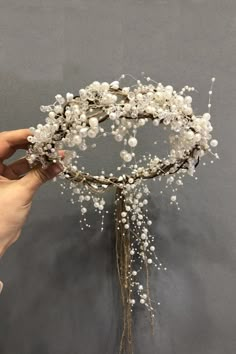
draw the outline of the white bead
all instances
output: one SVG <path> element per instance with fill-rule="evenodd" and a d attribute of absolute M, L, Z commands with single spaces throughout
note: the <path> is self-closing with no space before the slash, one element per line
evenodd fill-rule
<path fill-rule="evenodd" d="M 185 99 L 184 99 L 187 104 L 191 104 L 192 102 L 192 97 L 190 96 L 186 96 Z"/>
<path fill-rule="evenodd" d="M 79 91 L 79 95 L 82 96 L 86 95 L 86 90 L 84 89 L 80 89 Z"/>
<path fill-rule="evenodd" d="M 125 150 L 121 150 L 120 152 L 120 156 L 123 160 L 124 157 L 128 152 Z"/>
<path fill-rule="evenodd" d="M 101 86 L 104 90 L 108 90 L 110 86 L 109 83 L 105 82 L 104 81 L 101 85 Z"/>
<path fill-rule="evenodd" d="M 77 145 L 79 145 L 82 141 L 82 139 L 80 135 L 75 135 L 73 138 L 73 143 Z"/>
<path fill-rule="evenodd" d="M 54 108 L 54 110 L 58 115 L 58 113 L 62 113 L 63 109 L 62 106 L 58 105 L 57 104 Z"/>
<path fill-rule="evenodd" d="M 168 91 L 172 92 L 173 91 L 173 87 L 171 85 L 167 85 L 165 89 Z"/>
<path fill-rule="evenodd" d="M 56 114 L 54 114 L 56 113 L 52 111 L 51 112 L 50 111 L 48 115 L 50 118 L 54 118 Z"/>
<path fill-rule="evenodd" d="M 209 113 L 204 113 L 203 115 L 203 119 L 208 120 L 210 120 L 211 116 Z"/>
<path fill-rule="evenodd" d="M 144 240 L 147 238 L 146 234 L 144 233 L 141 234 L 141 239 Z"/>
<path fill-rule="evenodd" d="M 134 276 L 138 275 L 137 274 L 137 271 L 133 271 L 132 274 Z"/>
<path fill-rule="evenodd" d="M 211 140 L 210 144 L 212 147 L 216 147 L 218 145 L 218 141 L 216 139 L 212 139 L 214 140 Z"/>
<path fill-rule="evenodd" d="M 171 200 L 172 202 L 176 201 L 176 196 L 174 194 L 172 197 L 171 195 Z"/>
<path fill-rule="evenodd" d="M 193 139 L 194 135 L 194 132 L 190 130 L 187 132 L 187 136 L 189 140 L 190 138 L 190 140 Z"/>
<path fill-rule="evenodd" d="M 145 301 L 142 297 L 140 300 L 141 305 L 142 304 L 146 303 L 145 302 Z"/>
<path fill-rule="evenodd" d="M 145 119 L 141 118 L 140 120 L 139 118 L 138 125 L 140 126 L 144 126 L 145 124 Z"/>
<path fill-rule="evenodd" d="M 115 90 L 118 90 L 119 88 L 119 81 L 113 81 L 110 85 L 111 88 Z"/>
<path fill-rule="evenodd" d="M 152 264 L 152 259 L 148 258 L 150 259 L 147 260 L 148 264 Z"/>
<path fill-rule="evenodd" d="M 155 251 L 155 246 L 151 246 L 150 249 L 152 252 Z"/>
<path fill-rule="evenodd" d="M 81 114 L 80 117 L 81 121 L 84 122 L 88 119 L 87 118 L 85 114 Z"/>
<path fill-rule="evenodd" d="M 66 98 L 68 102 L 72 100 L 74 96 L 73 94 L 68 92 L 66 95 Z"/>
<path fill-rule="evenodd" d="M 111 112 L 109 116 L 110 119 L 112 120 L 116 120 L 117 116 L 115 112 Z"/>
<path fill-rule="evenodd" d="M 83 127 L 85 128 L 81 128 L 79 134 L 81 135 L 79 136 L 86 137 L 87 136 L 88 128 L 89 127 Z"/>
<path fill-rule="evenodd" d="M 156 126 L 160 125 L 159 124 L 159 120 L 158 119 L 154 119 L 153 121 L 153 125 Z"/>
<path fill-rule="evenodd" d="M 98 90 L 100 86 L 100 82 L 98 81 L 94 81 L 91 86 L 96 90 Z"/>
<path fill-rule="evenodd" d="M 95 117 L 93 117 L 89 119 L 89 125 L 94 128 L 98 126 L 98 119 Z"/>
<path fill-rule="evenodd" d="M 121 134 L 117 134 L 116 136 L 115 134 L 115 139 L 117 142 L 121 142 L 123 140 L 123 136 Z"/>
<path fill-rule="evenodd" d="M 129 153 L 128 153 L 124 155 L 123 158 L 125 162 L 130 162 L 132 159 L 132 155 Z"/>
<path fill-rule="evenodd" d="M 128 141 L 129 146 L 134 147 L 136 146 L 138 142 L 136 138 L 134 137 L 130 137 Z"/>
<path fill-rule="evenodd" d="M 87 133 L 88 137 L 93 138 L 95 138 L 97 135 L 97 131 L 92 129 L 89 129 L 88 131 L 88 135 Z"/>

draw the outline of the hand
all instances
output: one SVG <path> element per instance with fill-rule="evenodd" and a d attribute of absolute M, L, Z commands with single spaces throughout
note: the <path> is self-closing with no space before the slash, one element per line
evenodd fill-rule
<path fill-rule="evenodd" d="M 32 133 L 27 129 L 19 129 L 21 130 L 8 131 L 0 133 L 0 256 L 5 252 L 7 248 L 15 242 L 19 238 L 21 231 L 31 207 L 33 196 L 40 186 L 45 182 L 56 176 L 62 169 L 59 164 L 52 164 L 46 169 L 42 169 L 41 165 L 31 169 L 26 159 L 22 158 L 8 165 L 4 165 L 3 161 L 11 156 L 19 149 L 26 149 L 29 143 L 28 144 L 27 137 Z M 0 291 L 1 289 L 1 282 L 0 284 Z"/>

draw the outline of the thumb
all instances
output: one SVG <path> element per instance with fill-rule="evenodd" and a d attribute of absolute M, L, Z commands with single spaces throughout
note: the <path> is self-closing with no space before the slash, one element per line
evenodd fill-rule
<path fill-rule="evenodd" d="M 42 168 L 42 166 L 38 167 L 35 167 L 30 171 L 22 178 L 18 181 L 22 184 L 28 189 L 30 189 L 33 193 L 36 192 L 41 185 L 50 180 L 57 175 L 63 170 L 63 167 L 58 163 L 52 163 L 50 166 L 45 169 Z"/>

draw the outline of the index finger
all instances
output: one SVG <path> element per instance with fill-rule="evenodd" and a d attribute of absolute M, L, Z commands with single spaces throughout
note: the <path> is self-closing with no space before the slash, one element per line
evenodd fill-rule
<path fill-rule="evenodd" d="M 14 154 L 17 149 L 26 149 L 29 143 L 27 139 L 28 135 L 33 135 L 29 129 L 17 129 L 19 130 L 5 131 L 0 133 L 0 160 L 2 160 L 7 159 Z"/>

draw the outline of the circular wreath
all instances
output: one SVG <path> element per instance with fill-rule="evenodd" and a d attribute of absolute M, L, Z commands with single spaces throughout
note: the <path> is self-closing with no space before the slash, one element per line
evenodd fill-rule
<path fill-rule="evenodd" d="M 59 94 L 55 95 L 56 101 L 51 105 L 41 106 L 41 111 L 47 113 L 45 124 L 38 124 L 36 128 L 30 127 L 32 134 L 28 139 L 31 144 L 27 152 L 27 159 L 32 167 L 39 162 L 46 168 L 50 163 L 60 162 L 64 168 L 59 177 L 70 181 L 73 195 L 79 194 L 78 202 L 80 202 L 82 214 L 88 212 L 83 203 L 93 200 L 94 208 L 100 212 L 104 210 L 105 200 L 98 196 L 110 187 L 116 187 L 116 237 L 117 266 L 124 309 L 124 327 L 121 342 L 120 352 L 125 349 L 132 354 L 132 345 L 131 316 L 132 308 L 135 303 L 134 287 L 136 287 L 140 303 L 146 305 L 153 319 L 154 309 L 150 300 L 148 280 L 148 266 L 153 264 L 161 270 L 162 266 L 155 252 L 154 237 L 149 229 L 151 222 L 146 213 L 146 206 L 148 202 L 145 196 L 150 193 L 144 181 L 158 177 L 167 176 L 166 183 L 171 186 L 175 181 L 176 186 L 182 185 L 183 175 L 193 176 L 201 158 L 208 152 L 218 158 L 217 153 L 213 153 L 211 148 L 218 145 L 218 141 L 212 138 L 212 127 L 210 119 L 211 97 L 214 78 L 209 93 L 208 112 L 201 115 L 196 115 L 193 110 L 191 92 L 196 90 L 192 87 L 186 86 L 179 91 L 174 90 L 172 86 L 156 82 L 149 77 L 145 77 L 145 83 L 128 75 L 123 74 L 119 80 L 111 83 L 94 81 L 84 89 L 80 89 L 78 96 L 68 92 L 65 98 Z M 123 164 L 116 169 L 121 170 L 128 167 L 131 173 L 125 172 L 116 177 L 111 173 L 106 175 L 103 170 L 99 176 L 93 175 L 76 165 L 77 150 L 83 152 L 94 145 L 93 140 L 100 136 L 106 137 L 109 133 L 116 141 L 123 144 L 120 155 Z M 170 128 L 169 142 L 170 148 L 167 156 L 163 158 L 157 155 L 144 157 L 141 164 L 137 162 L 135 149 L 139 143 L 138 130 L 151 121 L 154 127 L 161 125 Z M 145 287 L 137 278 L 138 274 L 145 265 L 147 280 Z M 133 86 L 121 86 L 121 81 L 128 76 L 136 80 Z M 102 123 L 106 121 L 110 122 L 110 131 L 105 131 Z M 171 203 L 176 203 L 176 195 L 171 195 Z M 65 150 L 63 159 L 58 151 Z M 140 261 L 138 266 L 135 257 Z"/>
<path fill-rule="evenodd" d="M 210 113 L 205 113 L 201 116 L 194 115 L 192 107 L 192 96 L 184 95 L 186 91 L 195 91 L 192 87 L 186 86 L 179 92 L 175 91 L 172 86 L 159 83 L 155 85 L 151 83 L 146 85 L 139 80 L 133 89 L 126 87 L 120 88 L 120 81 L 115 81 L 110 84 L 106 82 L 101 83 L 95 81 L 84 89 L 80 89 L 78 97 L 68 92 L 65 99 L 59 94 L 55 96 L 56 101 L 53 105 L 41 106 L 41 111 L 49 113 L 45 125 L 38 124 L 36 129 L 30 128 L 33 135 L 27 138 L 32 145 L 29 149 L 27 156 L 28 162 L 32 164 L 38 161 L 45 167 L 51 162 L 59 161 L 65 166 L 63 174 L 66 178 L 78 182 L 103 186 L 122 185 L 127 182 L 133 183 L 138 179 L 148 179 L 163 175 L 175 174 L 180 170 L 192 175 L 199 160 L 209 149 L 209 140 L 212 147 L 217 146 L 217 141 L 211 137 L 212 126 L 210 122 Z M 111 122 L 111 132 L 117 142 L 124 142 L 128 136 L 128 145 L 129 151 L 122 149 L 120 155 L 126 164 L 132 163 L 135 154 L 134 150 L 138 143 L 136 135 L 138 130 L 151 120 L 156 128 L 160 123 L 170 127 L 173 132 L 169 137 L 171 149 L 167 157 L 163 159 L 156 157 L 150 160 L 146 167 L 134 167 L 131 175 L 111 176 L 93 176 L 87 172 L 79 171 L 77 167 L 67 164 L 67 159 L 63 161 L 58 151 L 66 146 L 71 147 L 77 146 L 80 150 L 84 151 L 88 148 L 87 141 L 95 138 L 100 134 L 106 135 L 101 123 L 107 120 Z"/>

